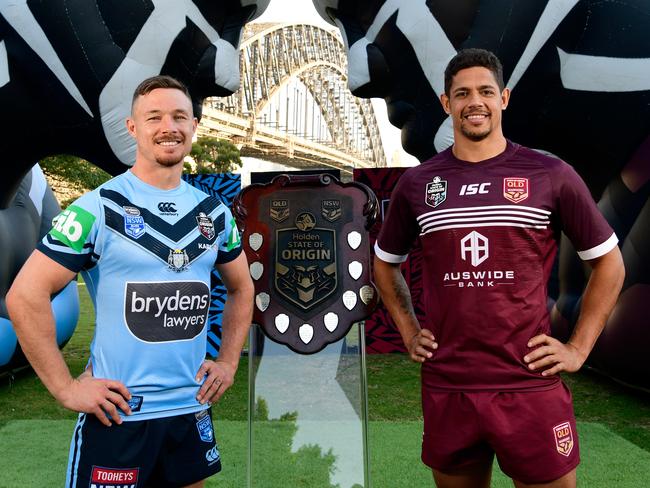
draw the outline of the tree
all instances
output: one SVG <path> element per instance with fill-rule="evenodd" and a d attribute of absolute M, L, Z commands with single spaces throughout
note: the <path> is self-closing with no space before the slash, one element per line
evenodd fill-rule
<path fill-rule="evenodd" d="M 97 187 L 111 178 L 111 175 L 98 167 L 85 160 L 75 156 L 65 155 L 56 155 L 43 158 L 38 162 L 41 167 L 61 206 L 64 208 L 77 198 L 82 194 Z"/>
<path fill-rule="evenodd" d="M 190 155 L 194 160 L 196 164 L 196 168 L 191 171 L 201 174 L 206 173 L 223 173 L 230 172 L 238 167 L 242 166 L 239 149 L 229 141 L 212 137 L 199 137 L 196 143 L 192 143 L 192 149 Z M 185 168 L 187 172 L 189 166 L 186 162 Z"/>

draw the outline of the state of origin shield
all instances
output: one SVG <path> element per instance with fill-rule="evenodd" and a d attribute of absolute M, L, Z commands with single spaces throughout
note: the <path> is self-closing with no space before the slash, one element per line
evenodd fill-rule
<path fill-rule="evenodd" d="M 343 183 L 328 175 L 296 176 L 281 175 L 264 185 L 254 184 L 244 189 L 234 202 L 234 213 L 240 227 L 244 228 L 242 243 L 248 259 L 250 272 L 255 285 L 255 302 L 253 322 L 259 324 L 267 336 L 299 353 L 308 354 L 315 353 L 346 335 L 353 323 L 363 320 L 372 312 L 377 302 L 377 292 L 370 278 L 370 259 L 368 230 L 376 218 L 378 207 L 374 194 L 365 185 L 358 183 Z"/>

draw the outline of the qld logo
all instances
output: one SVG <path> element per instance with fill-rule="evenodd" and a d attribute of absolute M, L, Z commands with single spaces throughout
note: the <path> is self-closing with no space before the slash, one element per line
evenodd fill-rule
<path fill-rule="evenodd" d="M 529 182 L 528 178 L 508 177 L 510 178 L 504 178 L 503 183 L 503 197 L 514 203 L 519 203 L 527 199 L 529 195 Z"/>
<path fill-rule="evenodd" d="M 553 429 L 556 447 L 558 453 L 566 457 L 568 457 L 572 451 L 574 443 L 571 426 L 569 422 L 565 422 L 553 427 Z"/>
<path fill-rule="evenodd" d="M 426 185 L 425 203 L 430 206 L 434 208 L 438 206 L 443 203 L 446 199 L 447 193 L 447 180 L 442 180 L 439 176 L 435 176 L 432 181 Z"/>

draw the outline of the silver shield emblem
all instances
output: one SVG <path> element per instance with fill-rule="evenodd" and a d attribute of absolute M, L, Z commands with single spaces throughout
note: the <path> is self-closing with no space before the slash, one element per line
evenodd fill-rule
<path fill-rule="evenodd" d="M 249 236 L 249 245 L 254 251 L 258 251 L 261 247 L 263 243 L 263 236 L 259 233 L 254 233 Z"/>
<path fill-rule="evenodd" d="M 332 332 L 337 328 L 339 319 L 337 315 L 332 312 L 328 312 L 324 317 L 324 324 L 328 331 Z"/>
<path fill-rule="evenodd" d="M 258 309 L 263 312 L 267 309 L 270 303 L 270 297 L 268 293 L 262 292 L 257 295 L 255 299 L 255 302 Z"/>
<path fill-rule="evenodd" d="M 350 247 L 354 250 L 356 250 L 359 246 L 361 242 L 362 238 L 360 233 L 356 231 L 353 231 L 347 234 L 347 241 Z"/>
<path fill-rule="evenodd" d="M 278 314 L 275 318 L 275 326 L 278 331 L 283 334 L 285 333 L 289 326 L 289 319 L 288 315 L 284 314 Z"/>
<path fill-rule="evenodd" d="M 262 275 L 264 270 L 264 265 L 260 262 L 252 262 L 249 267 L 251 276 L 254 280 L 258 280 Z"/>
<path fill-rule="evenodd" d="M 343 295 L 342 299 L 345 306 L 348 310 L 352 310 L 355 306 L 357 302 L 357 294 L 352 291 L 346 291 Z"/>
<path fill-rule="evenodd" d="M 353 261 L 348 264 L 348 269 L 350 276 L 355 280 L 359 280 L 357 279 L 361 276 L 363 269 L 363 268 L 362 264 L 358 261 Z"/>
<path fill-rule="evenodd" d="M 309 324 L 304 323 L 299 329 L 299 335 L 301 340 L 306 344 L 307 344 L 312 340 L 314 333 L 313 327 Z"/>
<path fill-rule="evenodd" d="M 363 303 L 367 305 L 369 303 L 374 299 L 375 292 L 373 288 L 374 287 L 368 286 L 370 285 L 366 285 L 360 288 L 359 294 Z"/>

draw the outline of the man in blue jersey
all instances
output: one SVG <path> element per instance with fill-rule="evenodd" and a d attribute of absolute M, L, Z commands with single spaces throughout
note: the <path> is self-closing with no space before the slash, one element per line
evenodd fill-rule
<path fill-rule="evenodd" d="M 7 305 L 23 351 L 48 390 L 65 407 L 81 413 L 71 443 L 66 487 L 203 486 L 203 480 L 222 468 L 209 408 L 232 384 L 252 316 L 253 287 L 232 214 L 221 202 L 181 181 L 184 157 L 189 153 L 197 122 L 187 88 L 172 77 L 158 76 L 143 81 L 134 94 L 131 117 L 125 123 L 137 143 L 136 161 L 130 170 L 78 199 L 55 219 L 52 228 L 23 267 L 7 296 Z M 49 297 L 65 286 L 80 271 L 83 275 L 96 310 L 96 325 L 87 372 L 73 379 L 57 347 Z M 210 301 L 210 272 L 216 266 L 227 289 L 221 350 L 217 360 L 205 360 L 207 315 Z"/>

